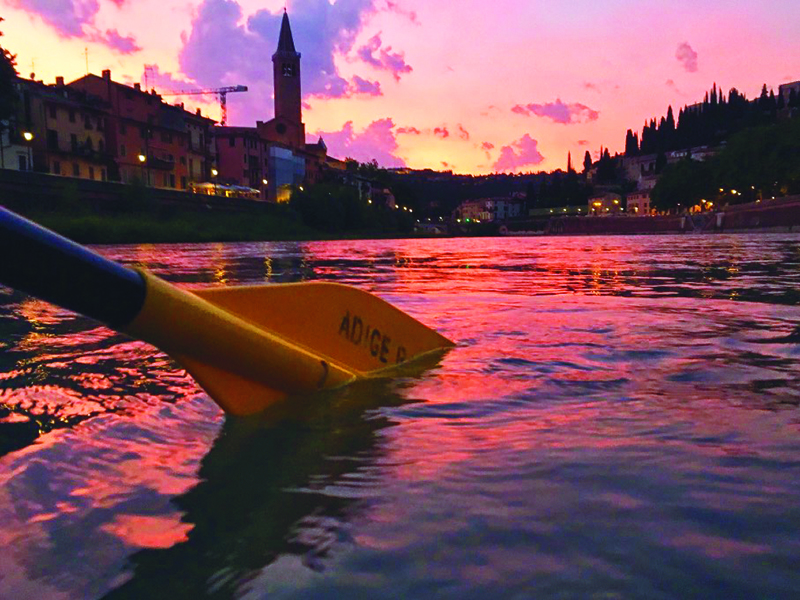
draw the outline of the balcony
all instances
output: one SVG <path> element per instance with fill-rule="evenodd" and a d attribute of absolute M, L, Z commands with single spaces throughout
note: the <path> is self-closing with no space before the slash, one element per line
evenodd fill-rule
<path fill-rule="evenodd" d="M 155 169 L 172 171 L 175 167 L 175 163 L 174 159 L 170 160 L 156 157 L 151 155 L 147 159 L 145 164 L 148 167 Z"/>

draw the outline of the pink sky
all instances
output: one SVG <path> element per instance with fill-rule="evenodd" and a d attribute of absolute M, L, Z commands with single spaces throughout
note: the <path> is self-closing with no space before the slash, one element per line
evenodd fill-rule
<path fill-rule="evenodd" d="M 70 81 L 86 73 L 86 48 L 91 73 L 108 68 L 116 80 L 145 83 L 145 64 L 150 86 L 160 91 L 240 84 L 249 86 L 249 93 L 228 95 L 229 124 L 250 126 L 272 117 L 271 55 L 276 47 L 282 8 L 287 5 L 297 48 L 301 53 L 306 125 L 309 134 L 322 134 L 333 156 L 378 160 L 383 166 L 427 167 L 479 174 L 501 171 L 522 172 L 565 168 L 568 151 L 578 165 L 587 149 L 595 152 L 602 146 L 621 151 L 627 129 L 640 130 L 646 119 L 664 114 L 669 103 L 677 107 L 700 100 L 712 83 L 756 96 L 764 82 L 770 87 L 800 79 L 800 15 L 796 0 L 576 0 L 569 2 L 506 0 L 483 1 L 361 0 L 2 0 L 3 45 L 18 55 L 18 71 L 51 83 L 58 74 Z M 200 107 L 214 119 L 220 112 L 210 96 Z M 184 99 L 193 107 L 204 96 Z"/>

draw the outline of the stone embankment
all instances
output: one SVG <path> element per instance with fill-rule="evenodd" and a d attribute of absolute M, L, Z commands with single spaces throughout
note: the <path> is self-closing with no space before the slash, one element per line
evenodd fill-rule
<path fill-rule="evenodd" d="M 713 233 L 760 230 L 771 231 L 800 231 L 800 196 L 790 196 L 746 204 L 727 206 L 721 211 L 681 215 L 649 216 L 569 217 L 508 223 L 502 231 L 507 235 L 515 235 L 537 233 L 548 235 L 610 235 L 692 233 Z"/>

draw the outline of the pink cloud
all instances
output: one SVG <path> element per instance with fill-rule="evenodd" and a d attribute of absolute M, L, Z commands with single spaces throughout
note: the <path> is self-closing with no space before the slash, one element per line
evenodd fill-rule
<path fill-rule="evenodd" d="M 528 116 L 534 115 L 548 118 L 557 123 L 564 124 L 571 124 L 583 122 L 594 121 L 599 118 L 599 112 L 579 103 L 564 103 L 561 99 L 557 98 L 555 102 L 544 104 L 538 104 L 516 105 L 511 109 L 512 113 Z"/>
<path fill-rule="evenodd" d="M 420 25 L 416 11 L 412 11 L 402 8 L 399 3 L 391 0 L 386 0 L 386 10 L 407 17 L 410 21 L 416 25 Z"/>
<path fill-rule="evenodd" d="M 403 127 L 397 129 L 397 134 L 406 134 L 421 135 L 421 131 L 415 127 Z"/>
<path fill-rule="evenodd" d="M 676 51 L 676 58 L 687 72 L 696 72 L 698 69 L 698 53 L 686 42 L 679 45 Z"/>
<path fill-rule="evenodd" d="M 529 134 L 525 134 L 523 137 L 509 145 L 501 148 L 500 155 L 498 159 L 492 167 L 495 172 L 515 172 L 525 167 L 531 167 L 542 163 L 546 158 L 538 151 L 538 141 L 531 138 Z"/>
<path fill-rule="evenodd" d="M 468 131 L 460 124 L 458 124 L 459 133 L 459 137 L 463 140 L 467 141 L 470 139 L 470 135 Z"/>
<path fill-rule="evenodd" d="M 106 31 L 105 36 L 100 41 L 110 48 L 113 49 L 122 54 L 132 54 L 141 50 L 142 49 L 137 43 L 133 36 L 123 36 L 115 29 L 110 29 Z"/>
<path fill-rule="evenodd" d="M 354 76 L 349 89 L 353 95 L 383 96 L 380 83 L 366 80 L 356 75 Z"/>
<path fill-rule="evenodd" d="M 489 142 L 484 142 L 481 144 L 481 148 L 486 151 L 494 149 L 495 145 Z"/>
<path fill-rule="evenodd" d="M 434 134 L 442 139 L 444 139 L 448 138 L 450 134 L 449 131 L 446 126 L 441 126 L 443 127 L 438 127 L 434 128 L 433 132 Z"/>
<path fill-rule="evenodd" d="M 123 36 L 115 29 L 108 29 L 104 34 L 95 27 L 95 20 L 101 5 L 101 0 L 8 0 L 9 4 L 13 7 L 38 16 L 55 30 L 58 35 L 65 38 L 85 37 L 87 41 L 102 44 L 115 51 L 122 54 L 132 54 L 141 50 L 133 36 Z M 127 0 L 102 0 L 103 2 L 111 2 L 118 7 L 122 6 Z"/>
<path fill-rule="evenodd" d="M 54 28 L 61 37 L 78 37 L 83 35 L 83 26 L 92 24 L 100 7 L 99 0 L 11 0 L 11 6 L 39 16 L 47 23 Z"/>
<path fill-rule="evenodd" d="M 361 60 L 379 70 L 389 71 L 398 82 L 402 73 L 410 73 L 413 69 L 405 61 L 403 52 L 392 52 L 391 46 L 382 48 L 381 34 L 379 33 L 374 36 L 363 46 L 357 50 L 357 54 Z"/>
<path fill-rule="evenodd" d="M 352 121 L 346 122 L 340 131 L 329 132 L 319 131 L 315 134 L 323 137 L 331 155 L 343 158 L 350 157 L 363 162 L 375 160 L 384 167 L 401 167 L 406 166 L 404 160 L 395 154 L 398 148 L 394 123 L 391 118 L 384 118 L 373 122 L 360 132 L 355 132 Z"/>
<path fill-rule="evenodd" d="M 577 144 L 580 146 L 587 146 L 589 143 L 589 141 L 584 139 L 580 140 L 578 140 Z"/>

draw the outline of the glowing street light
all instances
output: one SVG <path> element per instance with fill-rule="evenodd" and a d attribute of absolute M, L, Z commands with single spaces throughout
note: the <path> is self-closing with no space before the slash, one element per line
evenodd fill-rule
<path fill-rule="evenodd" d="M 214 177 L 218 176 L 219 173 L 217 169 L 216 168 L 212 168 L 211 171 L 211 176 Z"/>
<path fill-rule="evenodd" d="M 262 179 L 263 186 L 264 185 L 268 185 L 268 180 L 266 179 Z"/>
<path fill-rule="evenodd" d="M 138 161 L 139 159 L 140 163 L 145 163 L 146 161 L 146 156 L 143 154 L 139 154 L 138 157 Z"/>
<path fill-rule="evenodd" d="M 25 141 L 29 142 L 33 140 L 34 136 L 32 132 L 28 131 L 23 131 L 22 135 Z"/>

